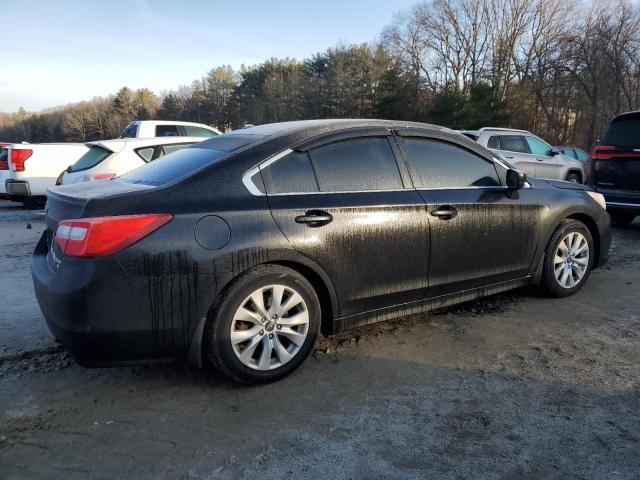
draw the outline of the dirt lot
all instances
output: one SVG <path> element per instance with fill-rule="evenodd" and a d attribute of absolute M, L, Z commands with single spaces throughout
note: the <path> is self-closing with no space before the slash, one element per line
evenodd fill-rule
<path fill-rule="evenodd" d="M 321 342 L 314 356 L 291 377 L 270 386 L 250 388 L 234 386 L 214 372 L 199 371 L 184 365 L 85 370 L 47 339 L 30 283 L 28 258 L 44 224 L 41 216 L 0 201 L 0 267 L 3 291 L 0 317 L 0 478 L 168 478 L 296 478 L 579 479 L 640 479 L 640 226 L 615 231 L 610 266 L 594 272 L 586 287 L 572 298 L 560 300 L 541 299 L 534 290 L 526 289 L 449 310 L 381 324 Z"/>

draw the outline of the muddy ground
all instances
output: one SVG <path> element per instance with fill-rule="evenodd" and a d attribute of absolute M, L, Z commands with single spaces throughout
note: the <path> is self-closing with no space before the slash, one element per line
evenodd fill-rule
<path fill-rule="evenodd" d="M 534 289 L 525 289 L 447 310 L 368 327 L 350 334 L 323 340 L 314 355 L 292 376 L 276 384 L 251 388 L 234 386 L 214 372 L 174 365 L 85 370 L 47 339 L 29 281 L 29 256 L 43 225 L 40 215 L 0 202 L 0 268 L 3 291 L 0 303 L 0 479 L 153 478 L 169 479 L 266 478 L 323 479 L 344 478 L 433 479 L 640 479 L 640 225 L 615 231 L 610 265 L 594 272 L 585 288 L 572 298 L 558 300 L 541 298 Z"/>

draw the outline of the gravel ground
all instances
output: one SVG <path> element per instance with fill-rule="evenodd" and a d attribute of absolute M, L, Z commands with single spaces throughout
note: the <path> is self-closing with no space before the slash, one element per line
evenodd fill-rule
<path fill-rule="evenodd" d="M 261 387 L 236 387 L 212 371 L 199 371 L 182 364 L 88 370 L 77 366 L 65 351 L 48 341 L 29 281 L 28 258 L 42 227 L 41 216 L 0 203 L 1 268 L 5 300 L 0 306 L 0 478 L 73 479 L 78 478 L 245 479 L 260 478 L 331 479 L 335 478 L 442 479 L 640 479 L 640 303 L 640 226 L 614 231 L 611 263 L 594 273 L 585 288 L 571 299 L 553 300 L 541 297 L 531 288 L 448 309 L 376 325 L 320 341 L 316 352 L 296 373 L 278 383 Z"/>

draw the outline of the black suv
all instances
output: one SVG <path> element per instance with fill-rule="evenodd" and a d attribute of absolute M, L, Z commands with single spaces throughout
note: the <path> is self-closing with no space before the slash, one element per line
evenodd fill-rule
<path fill-rule="evenodd" d="M 613 120 L 602 142 L 594 150 L 591 162 L 591 183 L 593 188 L 604 195 L 613 223 L 618 226 L 629 226 L 636 216 L 640 215 L 640 111 L 623 113 Z"/>
<path fill-rule="evenodd" d="M 198 365 L 208 361 L 236 381 L 258 383 L 276 380 L 298 367 L 312 350 L 319 331 L 329 334 L 534 283 L 556 297 L 570 295 L 582 287 L 591 270 L 605 261 L 609 246 L 609 221 L 602 196 L 581 185 L 558 181 L 528 180 L 480 145 L 453 131 L 425 124 L 366 120 L 327 120 L 271 124 L 234 131 L 182 149 L 115 179 L 51 188 L 46 211 L 46 229 L 34 253 L 32 267 L 36 296 L 50 328 L 81 365 L 100 366 L 163 359 L 188 359 Z"/>

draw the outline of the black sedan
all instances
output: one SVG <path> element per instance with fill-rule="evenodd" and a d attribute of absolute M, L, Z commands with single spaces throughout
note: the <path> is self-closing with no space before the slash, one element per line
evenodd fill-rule
<path fill-rule="evenodd" d="M 34 252 L 32 270 L 36 295 L 50 329 L 82 366 L 101 366 L 185 358 L 198 365 L 210 362 L 234 381 L 262 383 L 279 379 L 299 366 L 312 350 L 318 333 L 331 334 L 375 322 L 469 300 L 530 284 L 538 284 L 550 295 L 560 297 L 573 294 L 585 284 L 591 270 L 605 262 L 610 242 L 609 223 L 602 196 L 579 184 L 528 179 L 476 143 L 453 131 L 425 124 L 366 120 L 325 120 L 262 125 L 220 135 L 157 160 L 116 179 L 51 188 L 46 211 L 47 228 Z"/>

